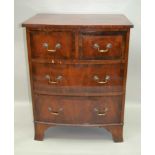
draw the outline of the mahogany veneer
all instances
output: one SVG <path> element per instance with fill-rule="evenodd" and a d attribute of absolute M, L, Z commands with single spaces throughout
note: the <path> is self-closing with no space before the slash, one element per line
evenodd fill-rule
<path fill-rule="evenodd" d="M 133 26 L 124 15 L 112 15 L 108 14 L 102 15 L 93 15 L 45 14 L 38 14 L 22 24 L 23 27 L 26 27 L 29 64 L 32 97 L 35 132 L 35 140 L 43 140 L 45 130 L 49 127 L 57 125 L 91 126 L 105 127 L 111 133 L 114 141 L 119 142 L 123 142 L 123 130 L 124 114 L 125 96 L 127 72 L 128 56 L 129 38 L 130 30 Z"/>

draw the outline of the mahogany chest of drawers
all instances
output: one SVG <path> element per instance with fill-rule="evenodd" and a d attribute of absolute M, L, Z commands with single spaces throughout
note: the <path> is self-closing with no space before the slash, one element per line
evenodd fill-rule
<path fill-rule="evenodd" d="M 38 14 L 22 24 L 23 27 L 26 27 L 28 54 L 31 88 L 34 119 L 35 135 L 35 140 L 43 140 L 45 130 L 49 127 L 60 125 L 89 126 L 103 127 L 111 132 L 114 141 L 119 142 L 123 141 L 123 122 L 124 116 L 125 96 L 127 72 L 128 56 L 129 38 L 130 30 L 133 26 L 124 15 L 119 15 L 74 15 L 68 14 L 64 15 L 58 14 Z"/>

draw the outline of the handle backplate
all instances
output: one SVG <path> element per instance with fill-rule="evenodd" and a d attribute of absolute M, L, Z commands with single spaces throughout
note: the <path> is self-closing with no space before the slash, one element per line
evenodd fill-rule
<path fill-rule="evenodd" d="M 43 47 L 46 49 L 47 49 L 48 52 L 52 53 L 56 52 L 56 50 L 61 48 L 61 44 L 60 43 L 56 43 L 55 48 L 53 49 L 49 49 L 49 47 L 48 43 L 44 42 L 46 43 L 43 43 Z"/>
<path fill-rule="evenodd" d="M 106 75 L 103 81 L 100 81 L 100 78 L 96 75 L 95 74 L 93 78 L 94 80 L 95 81 L 100 84 L 105 84 L 110 80 L 110 76 L 108 75 Z"/>
<path fill-rule="evenodd" d="M 48 73 L 45 77 L 48 81 L 49 84 L 56 84 L 60 82 L 58 81 L 61 81 L 63 77 L 60 75 L 55 78 L 55 80 L 51 80 L 50 74 L 49 76 Z"/>
<path fill-rule="evenodd" d="M 106 108 L 108 107 L 104 108 L 104 111 L 103 109 L 101 113 L 100 110 L 96 108 L 94 108 L 94 110 L 97 114 L 99 116 L 106 116 L 107 112 L 108 112 L 108 108 Z"/>
<path fill-rule="evenodd" d="M 55 115 L 59 115 L 62 110 L 63 112 L 63 108 L 59 108 L 58 111 L 54 111 L 51 107 L 48 107 L 48 112 L 49 110 L 50 114 Z"/>
<path fill-rule="evenodd" d="M 112 48 L 112 44 L 110 43 L 109 42 L 106 46 L 106 49 L 100 49 L 100 45 L 96 43 L 93 45 L 94 49 L 97 49 L 99 51 L 97 52 L 104 53 L 109 52 L 109 49 Z"/>

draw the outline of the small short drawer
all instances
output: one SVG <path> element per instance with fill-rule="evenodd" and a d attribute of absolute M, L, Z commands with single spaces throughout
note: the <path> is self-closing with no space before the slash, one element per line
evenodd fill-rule
<path fill-rule="evenodd" d="M 80 51 L 80 59 L 86 59 L 86 60 L 90 59 L 105 60 L 122 59 L 123 57 L 124 48 L 125 44 L 125 37 L 124 33 L 110 32 L 100 32 L 96 33 L 85 33 L 81 34 Z"/>
<path fill-rule="evenodd" d="M 73 33 L 69 32 L 65 32 L 41 31 L 31 31 L 30 36 L 31 50 L 32 58 L 48 59 L 52 58 L 53 59 L 68 59 L 72 57 L 73 49 L 74 51 L 73 38 Z"/>
<path fill-rule="evenodd" d="M 60 94 L 67 93 L 77 93 L 81 92 L 86 93 L 92 93 L 117 92 L 121 92 L 122 90 L 124 71 L 124 67 L 122 64 L 104 65 L 67 65 L 45 64 L 33 63 L 32 67 L 33 75 L 34 90 L 45 92 L 49 94 L 56 93 Z"/>
<path fill-rule="evenodd" d="M 122 101 L 121 96 L 107 97 L 61 97 L 41 95 L 36 95 L 35 98 L 36 117 L 36 121 L 47 122 L 65 124 L 103 124 L 116 123 L 120 123 L 121 119 Z"/>

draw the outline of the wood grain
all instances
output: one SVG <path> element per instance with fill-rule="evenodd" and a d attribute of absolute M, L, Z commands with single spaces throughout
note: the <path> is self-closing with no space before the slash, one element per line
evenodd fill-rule
<path fill-rule="evenodd" d="M 36 95 L 35 98 L 35 106 L 37 113 L 36 121 L 39 121 L 47 123 L 48 122 L 62 124 L 60 123 L 73 124 L 102 124 L 121 123 L 121 105 L 121 100 L 122 100 L 121 96 L 105 97 L 65 97 L 61 96 L 61 97 L 42 95 Z"/>
<path fill-rule="evenodd" d="M 114 92 L 119 91 L 120 93 L 123 89 L 122 90 L 123 77 L 124 69 L 122 64 L 108 65 L 57 65 L 37 63 L 33 63 L 32 67 L 33 81 L 34 90 L 41 90 L 46 91 L 47 95 L 49 93 L 54 93 L 56 92 L 60 94 L 66 91 L 72 93 L 73 91 L 76 92 L 83 92 L 87 90 L 87 92 L 93 93 L 108 92 Z M 46 79 L 46 75 L 50 76 L 51 81 L 55 81 L 58 76 L 62 76 L 62 78 L 58 83 L 50 84 L 48 79 Z M 97 82 L 105 81 L 105 78 L 107 75 L 111 77 L 110 78 L 108 82 L 104 84 L 101 84 Z M 95 81 L 94 78 L 95 75 L 97 75 L 99 79 L 98 81 Z"/>
<path fill-rule="evenodd" d="M 125 101 L 126 85 L 128 60 L 129 42 L 130 28 L 133 26 L 129 20 L 123 15 L 112 15 L 108 14 L 102 15 L 82 15 L 38 14 L 22 24 L 23 27 L 26 27 L 28 56 L 30 76 L 30 80 L 32 97 L 32 102 L 34 119 L 35 135 L 35 140 L 43 140 L 45 130 L 49 127 L 57 125 L 93 126 L 103 127 L 110 131 L 115 142 L 123 142 L 123 129 L 124 115 Z M 105 49 L 108 43 L 112 43 L 112 48 L 109 49 L 107 53 L 99 53 L 98 50 L 93 48 L 94 43 L 98 43 L 101 49 Z M 57 49 L 54 53 L 49 53 L 48 49 L 54 49 L 57 43 L 61 43 L 61 48 Z M 110 75 L 110 80 L 103 84 L 98 83 L 105 80 L 106 75 Z M 55 81 L 60 74 L 63 78 L 55 84 L 49 82 Z M 43 43 L 48 43 L 48 48 L 43 47 Z M 93 80 L 95 75 L 99 77 L 98 81 Z M 50 76 L 50 81 L 45 77 Z"/>
<path fill-rule="evenodd" d="M 115 27 L 122 28 L 129 27 L 127 28 L 133 27 L 132 23 L 123 15 L 119 14 L 38 14 L 33 17 L 29 19 L 22 24 L 23 27 L 32 27 L 57 26 L 55 27 L 64 26 L 75 26 L 73 27 L 82 26 L 84 27 L 89 26 L 96 26 L 96 27 L 100 26 L 103 28 Z"/>

